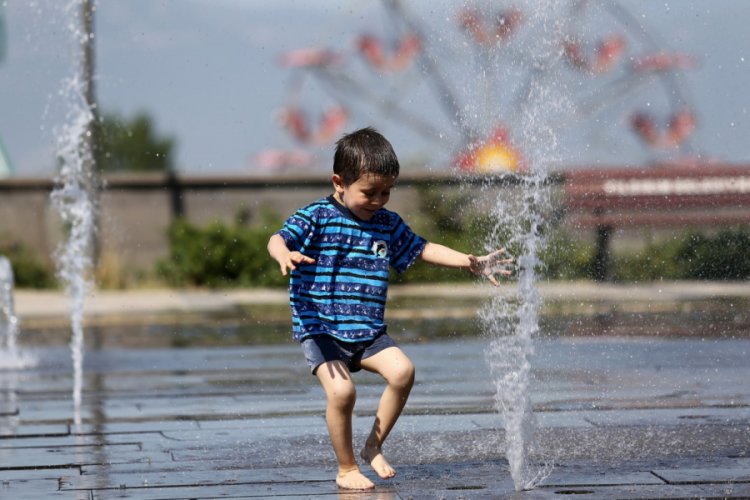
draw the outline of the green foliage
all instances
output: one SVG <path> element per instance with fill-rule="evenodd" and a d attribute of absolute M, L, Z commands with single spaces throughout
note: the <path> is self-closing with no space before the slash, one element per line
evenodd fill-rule
<path fill-rule="evenodd" d="M 556 230 L 548 238 L 547 245 L 540 254 L 541 265 L 539 271 L 540 276 L 544 279 L 561 280 L 573 280 L 590 279 L 593 275 L 593 263 L 594 249 L 592 245 L 572 237 L 567 231 Z"/>
<path fill-rule="evenodd" d="M 682 243 L 682 236 L 676 236 L 675 238 L 657 243 L 650 243 L 643 249 L 621 255 L 614 256 L 611 263 L 613 271 L 613 280 L 620 282 L 652 281 L 662 279 L 683 279 L 683 263 L 676 258 Z"/>
<path fill-rule="evenodd" d="M 27 247 L 20 243 L 13 243 L 9 244 L 0 245 L 0 254 L 6 257 L 10 261 L 14 275 L 15 286 L 19 288 L 53 288 L 56 283 L 53 270 L 47 265 L 39 259 L 35 257 Z"/>
<path fill-rule="evenodd" d="M 266 245 L 271 235 L 281 224 L 281 220 L 266 213 L 264 223 L 254 227 L 246 227 L 240 215 L 233 224 L 214 222 L 200 228 L 181 219 L 169 228 L 170 256 L 158 264 L 158 272 L 170 283 L 177 286 L 229 287 L 236 286 L 285 286 L 289 280 L 280 274 L 277 264 L 268 256 Z M 615 254 L 611 260 L 613 279 L 620 282 L 691 279 L 729 280 L 750 279 L 750 230 L 747 226 L 723 230 L 711 236 L 693 231 L 678 234 L 672 239 L 651 243 L 641 250 Z M 420 214 L 408 215 L 409 222 L 417 233 L 428 239 L 467 253 L 481 253 L 487 233 L 495 228 L 494 221 L 473 209 L 469 195 L 462 193 L 448 194 L 426 189 L 421 192 Z M 555 228 L 548 237 L 548 243 L 540 256 L 539 274 L 543 280 L 593 280 L 595 248 L 591 242 L 575 238 L 562 228 Z M 403 275 L 392 273 L 392 283 L 471 281 L 476 279 L 466 271 L 444 269 L 419 261 Z M 497 239 L 502 240 L 504 235 L 498 234 Z"/>
<path fill-rule="evenodd" d="M 662 279 L 719 280 L 737 280 L 750 279 L 750 256 L 746 251 L 750 242 L 750 231 L 747 226 L 723 229 L 714 235 L 710 235 L 692 230 L 677 234 L 673 239 L 651 244 L 641 251 L 624 255 L 616 256 L 613 263 L 614 277 L 615 281 L 649 281 Z"/>
<path fill-rule="evenodd" d="M 203 286 L 212 288 L 242 286 L 281 286 L 287 284 L 289 279 L 282 276 L 277 263 L 270 258 L 266 249 L 268 240 L 281 222 L 268 219 L 265 223 L 257 227 L 247 227 L 238 222 L 227 224 L 220 222 L 213 222 L 203 227 L 199 227 L 181 219 L 172 224 L 168 233 L 170 248 L 170 257 L 157 263 L 157 272 L 171 284 L 177 286 Z"/>
<path fill-rule="evenodd" d="M 150 117 L 144 113 L 140 113 L 129 119 L 125 119 L 115 114 L 105 114 L 97 121 L 94 131 L 96 141 L 95 156 L 96 164 L 101 172 L 167 172 L 173 170 L 172 155 L 174 140 L 170 137 L 158 137 Z"/>
<path fill-rule="evenodd" d="M 490 224 L 490 219 L 476 212 L 472 205 L 473 200 L 470 192 L 453 190 L 445 191 L 423 186 L 419 190 L 419 215 L 409 218 L 408 222 L 414 231 L 426 239 L 466 253 L 476 253 L 482 248 L 482 244 Z M 447 269 L 429 265 L 419 260 L 404 274 L 391 273 L 391 282 L 396 283 L 469 281 L 475 278 L 465 270 Z"/>
<path fill-rule="evenodd" d="M 750 229 L 746 226 L 721 230 L 713 238 L 694 232 L 688 233 L 677 250 L 675 258 L 681 262 L 683 267 L 682 277 L 689 279 L 724 280 L 737 280 L 750 279 L 750 255 L 748 251 L 750 247 Z"/>

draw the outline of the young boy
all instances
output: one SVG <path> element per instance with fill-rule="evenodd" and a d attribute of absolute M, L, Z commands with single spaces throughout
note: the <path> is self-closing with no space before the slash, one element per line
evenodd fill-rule
<path fill-rule="evenodd" d="M 360 472 L 353 450 L 352 435 L 352 414 L 356 397 L 355 386 L 349 374 L 363 369 L 380 374 L 387 384 L 379 403 L 373 426 L 360 455 L 382 479 L 392 478 L 396 473 L 382 454 L 382 446 L 404 407 L 413 384 L 415 371 L 413 364 L 387 333 L 384 318 L 389 266 L 403 273 L 418 257 L 429 263 L 455 268 L 464 268 L 497 284 L 494 274 L 510 275 L 510 271 L 499 268 L 513 261 L 501 257 L 504 249 L 482 257 L 474 257 L 425 240 L 411 231 L 398 214 L 384 209 L 399 172 L 399 163 L 390 143 L 373 128 L 365 128 L 344 136 L 337 142 L 333 167 L 333 194 L 298 210 L 268 242 L 269 255 L 279 263 L 282 275 L 290 271 L 290 299 L 293 323 L 293 336 L 301 344 L 312 373 L 318 377 L 327 397 L 326 420 L 329 434 L 338 463 L 337 485 L 346 489 L 371 489 L 375 484 Z"/>

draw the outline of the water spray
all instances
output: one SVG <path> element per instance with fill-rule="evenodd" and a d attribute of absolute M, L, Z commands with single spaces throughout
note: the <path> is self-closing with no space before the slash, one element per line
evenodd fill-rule
<path fill-rule="evenodd" d="M 57 185 L 51 195 L 51 199 L 68 231 L 67 239 L 57 252 L 58 274 L 64 284 L 69 301 L 72 334 L 70 343 L 74 378 L 73 389 L 74 419 L 77 426 L 81 423 L 80 409 L 83 380 L 84 333 L 83 326 L 85 299 L 92 286 L 94 237 L 96 229 L 96 195 L 98 187 L 94 165 L 92 139 L 92 125 L 95 119 L 94 108 L 91 101 L 91 66 L 86 47 L 94 42 L 87 14 L 91 14 L 91 2 L 87 0 L 71 0 L 65 7 L 66 19 L 70 19 L 68 28 L 74 40 L 83 50 L 78 51 L 74 67 L 78 70 L 64 81 L 60 94 L 68 106 L 65 123 L 56 133 L 60 170 L 56 181 Z"/>

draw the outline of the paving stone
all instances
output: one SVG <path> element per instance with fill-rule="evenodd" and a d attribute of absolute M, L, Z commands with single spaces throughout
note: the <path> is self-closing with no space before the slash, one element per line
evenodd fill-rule
<path fill-rule="evenodd" d="M 718 408 L 695 407 L 690 408 L 642 409 L 636 409 L 625 411 L 584 412 L 582 416 L 596 426 L 616 425 L 679 425 L 704 423 L 709 424 L 727 424 L 731 425 L 750 422 L 750 407 Z"/>
<path fill-rule="evenodd" d="M 73 420 L 74 412 L 73 404 L 71 400 L 35 400 L 31 401 L 21 401 L 20 406 L 19 418 L 26 424 L 56 423 L 65 424 Z M 81 408 L 80 415 L 83 420 L 91 420 L 93 416 L 89 408 L 85 406 Z"/>
<path fill-rule="evenodd" d="M 97 446 L 119 444 L 140 444 L 137 435 L 106 435 L 98 434 L 96 435 L 78 435 L 56 436 L 44 436 L 17 438 L 0 440 L 0 455 L 6 450 L 13 450 L 39 448 L 58 448 L 89 446 Z"/>
<path fill-rule="evenodd" d="M 534 412 L 537 421 L 538 427 L 543 428 L 566 427 L 564 428 L 581 427 L 591 427 L 593 426 L 592 422 L 579 412 L 567 412 L 562 411 L 558 412 Z"/>
<path fill-rule="evenodd" d="M 550 476 L 542 483 L 546 487 L 573 487 L 596 486 L 616 486 L 634 484 L 646 485 L 651 484 L 664 484 L 665 482 L 648 471 L 624 472 L 608 471 L 604 471 L 597 473 L 569 473 L 553 471 Z"/>
<path fill-rule="evenodd" d="M 628 485 L 605 487 L 600 486 L 540 488 L 542 491 L 552 493 L 552 498 L 593 499 L 662 499 L 673 498 L 677 499 L 700 498 L 706 498 L 706 492 L 698 486 L 652 485 L 645 485 L 635 484 Z M 521 495 L 517 498 L 525 498 L 525 495 Z"/>
<path fill-rule="evenodd" d="M 669 484 L 689 484 L 712 483 L 735 483 L 750 482 L 750 459 L 744 467 L 718 468 L 683 468 L 671 470 L 667 469 L 657 469 L 652 472 Z"/>
<path fill-rule="evenodd" d="M 235 417 L 239 415 L 250 416 L 260 416 L 266 414 L 288 414 L 318 412 L 322 409 L 320 401 L 308 403 L 281 395 L 277 395 L 251 401 L 245 401 L 237 398 L 221 396 L 187 397 L 146 400 L 136 403 L 130 401 L 112 400 L 105 403 L 103 409 L 106 413 L 108 419 L 118 420 L 132 420 L 139 419 L 143 420 L 172 419 L 185 415 L 189 415 L 195 418 L 218 418 L 226 416 Z"/>
<path fill-rule="evenodd" d="M 79 467 L 72 467 L 70 468 L 34 468 L 26 469 L 4 470 L 0 470 L 0 482 L 12 482 L 16 480 L 47 479 L 52 479 L 56 481 L 63 476 L 76 476 L 81 474 Z"/>
<path fill-rule="evenodd" d="M 9 424 L 4 426 L 0 426 L 0 444 L 2 444 L 2 440 L 6 438 L 31 437 L 42 437 L 47 436 L 51 437 L 58 436 L 64 436 L 70 434 L 70 427 L 66 424 L 33 424 L 20 423 L 16 424 Z"/>
<path fill-rule="evenodd" d="M 730 484 L 701 484 L 696 486 L 703 490 L 703 498 L 739 498 L 746 499 L 750 498 L 750 484 L 746 483 L 732 483 Z"/>
<path fill-rule="evenodd" d="M 90 500 L 92 494 L 88 491 L 66 492 L 58 491 L 58 479 L 27 479 L 25 480 L 13 480 L 0 482 L 0 498 L 16 500 L 38 500 L 50 498 L 62 498 L 72 500 Z"/>
<path fill-rule="evenodd" d="M 91 468 L 84 469 L 86 473 L 78 476 L 70 476 L 62 485 L 62 489 L 67 490 L 102 488 L 129 488 L 218 485 L 227 484 L 262 484 L 282 482 L 332 482 L 336 471 L 307 468 L 301 469 L 295 467 L 271 469 L 217 469 L 210 467 L 206 467 L 204 461 L 204 467 L 200 469 L 191 468 L 186 470 L 154 471 L 136 472 L 115 472 L 100 468 L 99 470 Z"/>
<path fill-rule="evenodd" d="M 5 417 L 9 417 L 18 415 L 19 409 L 15 402 L 5 401 L 0 400 L 0 418 Z"/>
<path fill-rule="evenodd" d="M 0 455 L 3 459 L 0 465 L 0 470 L 28 468 L 49 468 L 70 467 L 74 465 L 97 463 L 104 461 L 116 461 L 139 460 L 145 455 L 138 444 L 123 444 L 121 445 L 99 446 L 75 446 L 60 448 L 26 448 L 14 450 L 6 450 Z"/>
<path fill-rule="evenodd" d="M 248 445 L 254 442 L 302 436 L 316 436 L 327 437 L 326 423 L 321 420 L 311 426 L 299 427 L 271 427 L 267 429 L 252 428 L 246 429 L 218 429 L 183 431 L 172 431 L 163 433 L 164 437 L 178 442 L 172 445 L 172 449 L 178 450 L 190 447 L 189 443 L 181 446 L 180 442 L 190 443 L 203 442 L 212 442 L 214 448 L 230 446 Z"/>
<path fill-rule="evenodd" d="M 291 415 L 282 415 L 270 417 L 252 417 L 237 419 L 203 420 L 197 422 L 198 427 L 203 430 L 222 429 L 220 430 L 233 429 L 256 429 L 260 431 L 277 428 L 309 428 L 325 422 L 322 412 L 320 414 L 299 416 Z"/>
<path fill-rule="evenodd" d="M 92 490 L 94 500 L 104 499 L 132 498 L 142 500 L 184 500 L 188 498 L 272 498 L 289 499 L 312 498 L 319 500 L 395 500 L 399 498 L 393 490 L 386 487 L 380 487 L 372 492 L 364 492 L 342 493 L 332 481 L 326 483 L 309 483 L 305 482 L 225 485 L 154 487 L 133 489 L 125 488 L 118 490 L 106 490 L 98 489 Z"/>
<path fill-rule="evenodd" d="M 106 421 L 93 424 L 89 423 L 85 423 L 80 426 L 75 426 L 71 429 L 73 433 L 82 435 L 91 434 L 157 434 L 174 430 L 177 431 L 188 431 L 200 428 L 200 422 L 192 419 L 178 420 L 170 420 L 163 420 L 127 421 L 115 422 Z"/>
<path fill-rule="evenodd" d="M 741 403 L 748 400 L 746 359 L 737 354 L 750 347 L 750 341 L 722 343 L 566 339 L 539 345 L 538 374 L 552 381 L 548 389 L 533 395 L 535 407 L 554 411 L 536 411 L 540 451 L 552 451 L 559 465 L 545 484 L 532 491 L 516 493 L 503 454 L 506 444 L 502 418 L 494 412 L 493 389 L 482 363 L 486 341 L 453 341 L 405 346 L 418 368 L 418 379 L 405 412 L 390 437 L 386 452 L 400 473 L 394 481 L 375 480 L 379 490 L 366 496 L 340 493 L 335 485 L 335 462 L 323 421 L 325 398 L 315 378 L 307 373 L 297 345 L 203 349 L 151 349 L 100 351 L 87 354 L 81 425 L 73 427 L 69 367 L 50 354 L 51 364 L 30 371 L 12 388 L 20 415 L 0 420 L 0 497 L 17 498 L 89 498 L 297 497 L 336 498 L 558 498 L 562 496 L 613 498 L 748 496 L 748 469 L 745 455 L 750 441 L 750 407 Z M 355 447 L 365 440 L 384 384 L 377 376 L 357 373 L 358 395 L 354 425 Z M 651 471 L 679 474 L 689 482 L 667 484 Z M 3 479 L 15 495 L 3 495 Z M 733 398 L 739 403 L 708 406 Z M 54 356 L 68 356 L 64 349 Z"/>

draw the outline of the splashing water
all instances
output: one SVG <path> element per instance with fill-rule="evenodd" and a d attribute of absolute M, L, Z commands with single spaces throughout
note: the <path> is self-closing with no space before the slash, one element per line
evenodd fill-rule
<path fill-rule="evenodd" d="M 58 276 L 65 284 L 69 302 L 72 334 L 70 343 L 74 375 L 73 399 L 76 424 L 80 424 L 81 395 L 83 382 L 83 361 L 84 339 L 83 323 L 85 299 L 91 287 L 91 278 L 93 238 L 95 229 L 94 216 L 95 204 L 91 197 L 92 173 L 89 166 L 93 164 L 93 157 L 88 136 L 94 115 L 85 98 L 85 82 L 82 74 L 77 73 L 64 80 L 60 95 L 67 105 L 66 122 L 56 133 L 58 154 L 61 164 L 56 187 L 51 195 L 52 201 L 69 230 L 67 241 L 57 250 Z M 86 40 L 86 36 L 80 28 L 81 0 L 72 0 L 64 8 L 69 31 L 76 42 L 81 46 Z M 74 68 L 82 68 L 82 55 L 80 50 Z"/>
<path fill-rule="evenodd" d="M 15 354 L 17 349 L 16 342 L 18 327 L 18 321 L 15 313 L 13 297 L 14 281 L 14 276 L 10 261 L 6 258 L 0 255 L 0 313 L 2 314 L 0 324 L 0 338 L 2 338 L 2 347 L 8 354 Z"/>
<path fill-rule="evenodd" d="M 30 367 L 36 365 L 36 360 L 28 354 L 19 352 L 17 345 L 18 328 L 19 322 L 15 313 L 14 298 L 14 275 L 10 261 L 5 256 L 0 256 L 0 369 L 17 369 Z"/>
<path fill-rule="evenodd" d="M 530 395 L 532 358 L 534 353 L 533 338 L 539 333 L 539 317 L 542 301 L 536 285 L 540 251 L 545 247 L 545 233 L 551 205 L 549 166 L 556 158 L 558 146 L 555 116 L 570 110 L 571 104 L 555 75 L 562 67 L 563 62 L 559 42 L 563 23 L 558 1 L 537 0 L 525 4 L 530 16 L 526 20 L 528 36 L 524 40 L 524 57 L 533 58 L 534 71 L 527 75 L 523 93 L 518 102 L 517 121 L 513 127 L 524 155 L 526 170 L 515 187 L 494 193 L 494 206 L 492 210 L 496 222 L 487 240 L 488 251 L 505 245 L 517 258 L 518 280 L 514 293 L 494 296 L 479 314 L 490 342 L 485 355 L 496 386 L 495 406 L 503 417 L 506 434 L 506 455 L 516 491 L 533 489 L 551 473 L 551 463 L 532 464 L 528 458 L 536 451 L 535 424 Z"/>

